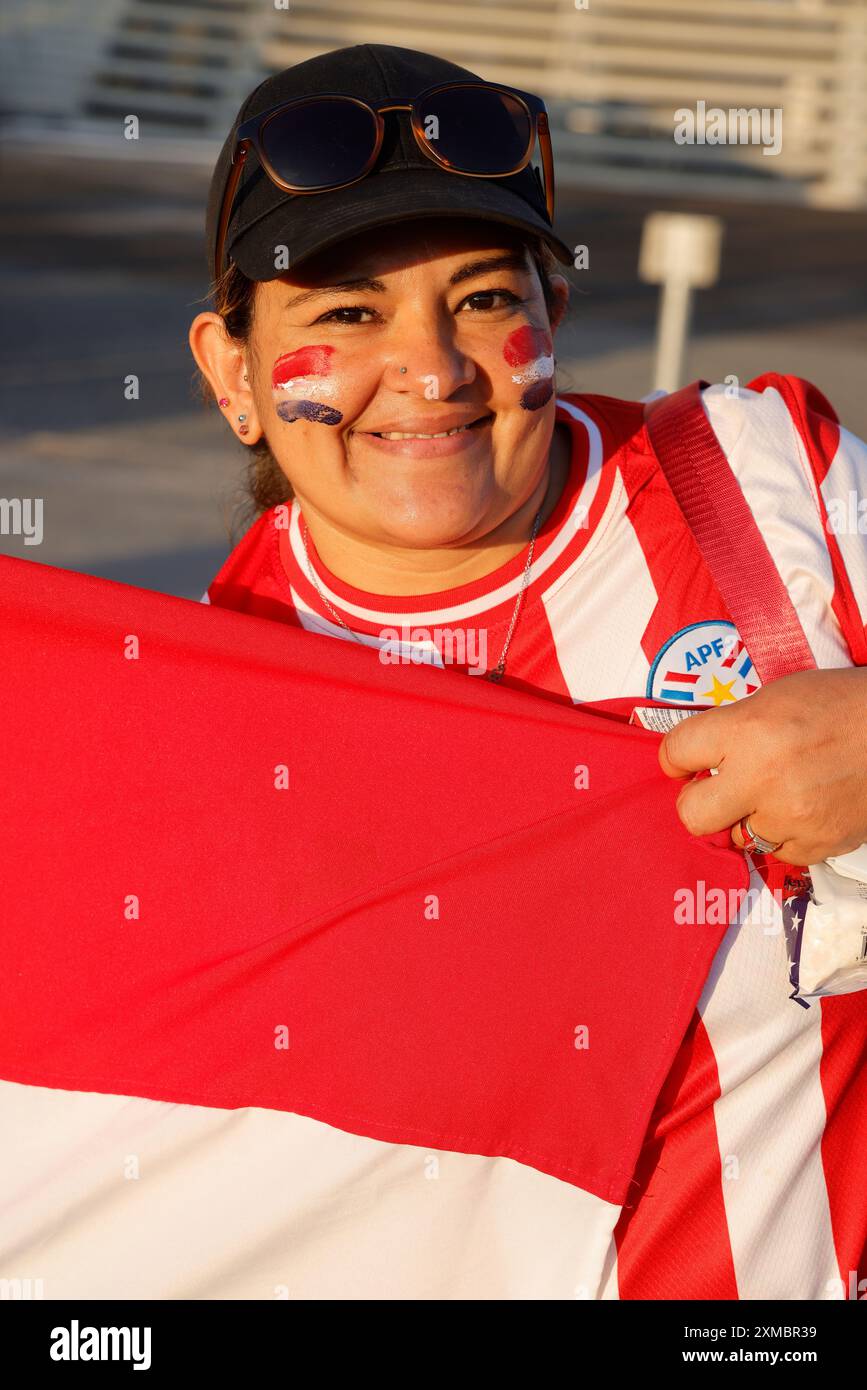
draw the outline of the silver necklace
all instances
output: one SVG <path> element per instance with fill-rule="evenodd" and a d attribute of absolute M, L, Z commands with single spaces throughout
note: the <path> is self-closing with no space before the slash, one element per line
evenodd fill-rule
<path fill-rule="evenodd" d="M 495 682 L 501 681 L 505 670 L 506 657 L 522 604 L 529 577 L 532 564 L 535 542 L 545 503 L 543 499 L 534 519 L 527 558 L 524 568 L 520 587 L 502 651 L 496 667 L 485 673 L 485 678 Z M 361 645 L 367 645 L 348 625 L 330 602 L 323 591 L 311 561 L 307 543 L 307 523 L 302 519 L 302 542 L 309 576 L 323 603 L 339 624 Z"/>

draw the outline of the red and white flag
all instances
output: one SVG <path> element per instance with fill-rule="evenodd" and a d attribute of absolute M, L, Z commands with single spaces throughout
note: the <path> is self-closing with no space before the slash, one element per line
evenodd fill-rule
<path fill-rule="evenodd" d="M 677 786 L 659 772 L 656 735 L 625 724 L 627 708 L 599 713 L 429 667 L 384 665 L 375 651 L 270 621 L 5 558 L 0 561 L 0 642 L 4 655 L 4 821 L 0 857 L 6 904 L 0 965 L 1 1278 L 40 1280 L 45 1298 L 597 1298 L 610 1271 L 614 1229 L 629 1194 L 643 1137 L 726 927 L 676 922 L 674 894 L 699 883 L 731 893 L 747 888 L 745 860 L 720 837 L 694 840 L 676 817 Z"/>

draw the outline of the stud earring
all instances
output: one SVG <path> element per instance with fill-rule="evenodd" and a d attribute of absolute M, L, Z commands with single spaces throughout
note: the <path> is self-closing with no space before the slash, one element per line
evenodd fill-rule
<path fill-rule="evenodd" d="M 246 435 L 249 431 L 249 427 L 244 423 L 247 418 L 246 414 L 240 414 L 238 417 L 240 424 L 239 434 Z"/>
<path fill-rule="evenodd" d="M 405 374 L 407 370 L 406 366 L 402 366 L 400 369 L 401 374 Z"/>
<path fill-rule="evenodd" d="M 230 402 L 228 397 L 222 396 L 224 397 L 220 398 L 218 403 L 221 408 L 228 406 Z"/>

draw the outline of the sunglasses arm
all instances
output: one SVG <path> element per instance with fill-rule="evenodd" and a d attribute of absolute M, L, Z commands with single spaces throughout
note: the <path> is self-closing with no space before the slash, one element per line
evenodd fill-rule
<path fill-rule="evenodd" d="M 215 284 L 219 279 L 222 273 L 223 250 L 228 226 L 234 203 L 235 196 L 250 146 L 250 141 L 242 140 L 233 156 L 232 169 L 224 194 L 221 209 L 215 248 L 214 275 Z"/>
<path fill-rule="evenodd" d="M 542 158 L 545 186 L 545 195 L 549 220 L 553 225 L 555 198 L 555 186 L 554 165 L 548 118 L 547 113 L 543 111 L 538 113 L 537 120 L 537 134 Z"/>

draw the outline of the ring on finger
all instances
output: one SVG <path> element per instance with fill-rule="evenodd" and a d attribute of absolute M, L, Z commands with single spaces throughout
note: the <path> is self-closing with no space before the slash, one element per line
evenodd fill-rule
<path fill-rule="evenodd" d="M 755 834 L 750 824 L 748 816 L 740 820 L 740 827 L 744 840 L 744 848 L 750 852 L 762 854 L 774 853 L 781 846 L 782 842 L 770 842 Z"/>

